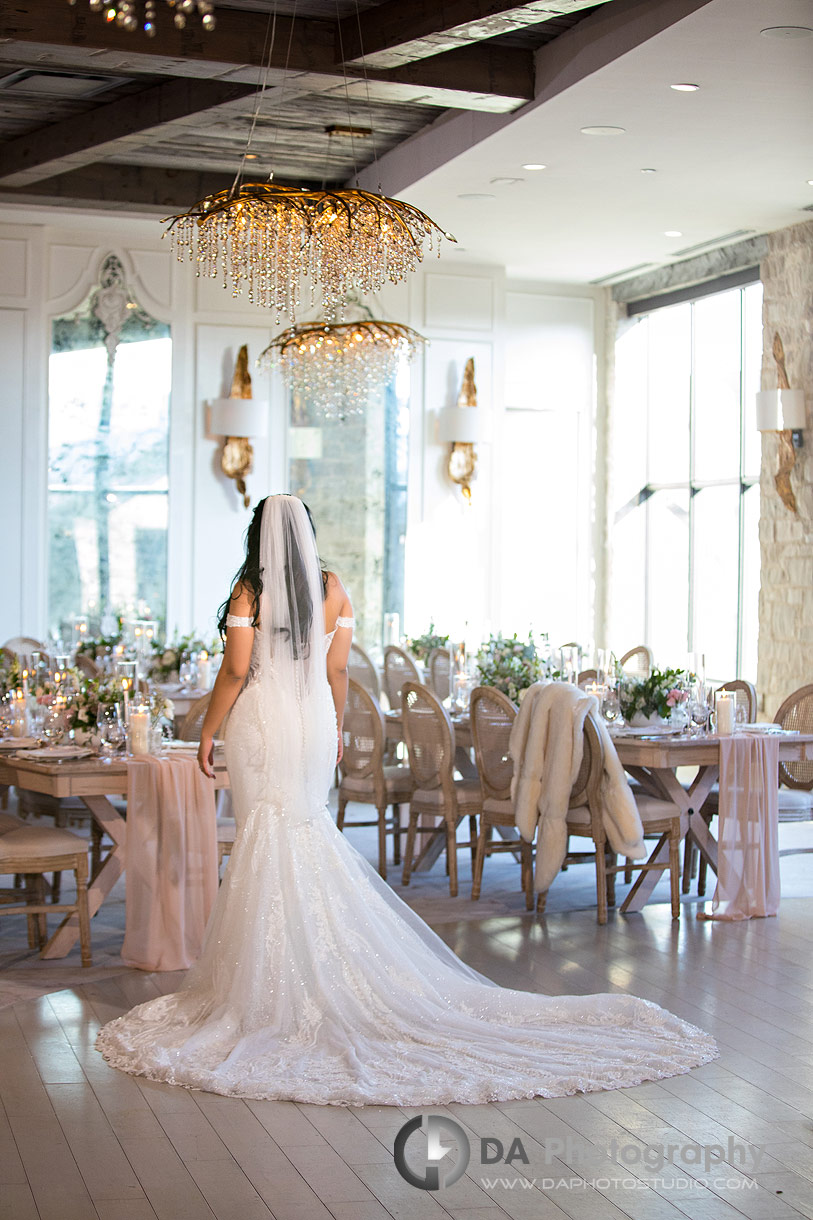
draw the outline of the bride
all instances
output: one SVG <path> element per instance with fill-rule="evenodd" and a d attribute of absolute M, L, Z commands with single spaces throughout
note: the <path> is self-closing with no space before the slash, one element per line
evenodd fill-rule
<path fill-rule="evenodd" d="M 210 921 L 202 954 L 178 992 L 148 1001 L 103 1027 L 96 1043 L 109 1064 L 132 1074 L 231 1096 L 334 1104 L 420 1106 L 569 1094 L 621 1087 L 682 1073 L 717 1056 L 713 1038 L 649 1002 L 626 995 L 550 996 L 500 988 L 465 965 L 387 886 L 337 829 L 325 805 L 341 741 L 352 623 L 350 603 L 339 579 L 321 571 L 308 511 L 299 499 L 277 494 L 259 504 L 248 531 L 246 559 L 225 609 L 226 651 L 202 733 L 199 761 L 211 774 L 213 733 L 230 708 L 225 747 L 238 834 Z"/>

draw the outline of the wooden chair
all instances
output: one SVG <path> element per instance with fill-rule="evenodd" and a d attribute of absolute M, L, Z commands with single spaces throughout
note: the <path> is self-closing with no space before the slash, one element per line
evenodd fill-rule
<path fill-rule="evenodd" d="M 376 700 L 380 700 L 380 684 L 377 668 L 363 647 L 354 640 L 351 644 L 347 668 L 349 677 L 354 680 L 367 690 Z"/>
<path fill-rule="evenodd" d="M 533 909 L 532 845 L 519 838 L 492 842 L 492 831 L 498 827 L 516 828 L 514 809 L 511 797 L 511 782 L 513 774 L 513 762 L 508 751 L 510 734 L 517 712 L 516 705 L 504 694 L 492 687 L 478 686 L 472 691 L 470 705 L 470 723 L 483 800 L 473 868 L 472 899 L 479 900 L 485 858 L 495 853 L 519 852 L 521 861 L 521 887 L 525 895 L 527 910 Z"/>
<path fill-rule="evenodd" d="M 4 643 L 3 648 L 11 652 L 17 656 L 27 656 L 36 651 L 43 653 L 49 652 L 46 645 L 32 637 L 12 637 Z"/>
<path fill-rule="evenodd" d="M 654 664 L 654 658 L 651 649 L 647 646 L 642 644 L 632 648 L 622 655 L 619 661 L 620 667 L 631 675 L 647 677 L 652 671 Z"/>
<path fill-rule="evenodd" d="M 348 695 L 343 724 L 343 756 L 339 765 L 341 774 L 338 796 L 337 826 L 340 831 L 353 826 L 378 826 L 378 870 L 383 879 L 387 878 L 386 835 L 393 835 L 393 861 L 400 864 L 401 805 L 409 802 L 414 786 L 409 766 L 385 766 L 385 732 L 383 716 L 377 700 L 362 685 L 351 678 L 348 683 Z M 376 819 L 350 822 L 346 820 L 346 808 L 349 801 L 373 805 L 377 811 Z M 387 811 L 392 806 L 392 819 L 388 822 Z"/>
<path fill-rule="evenodd" d="M 212 692 L 210 691 L 193 702 L 179 728 L 178 739 L 184 741 L 199 742 L 203 723 L 209 706 Z"/>
<path fill-rule="evenodd" d="M 587 861 L 595 862 L 598 920 L 599 925 L 607 922 L 608 906 L 615 905 L 615 876 L 629 867 L 639 872 L 639 876 L 625 902 L 629 903 L 647 871 L 669 871 L 671 887 L 671 911 L 673 919 L 678 919 L 680 911 L 679 886 L 679 847 L 681 834 L 679 809 L 676 805 L 645 795 L 635 797 L 646 838 L 657 836 L 656 845 L 645 862 L 628 861 L 618 864 L 607 838 L 602 818 L 601 780 L 604 767 L 604 750 L 595 717 L 590 712 L 584 720 L 582 764 L 570 794 L 566 826 L 569 836 L 591 838 L 594 845 L 593 851 L 567 853 L 564 863 L 571 864 Z M 668 862 L 656 862 L 656 857 L 662 846 L 668 842 L 669 848 Z M 541 891 L 537 899 L 537 912 L 544 912 L 548 892 Z"/>
<path fill-rule="evenodd" d="M 40 948 L 40 956 L 44 956 L 48 947 L 46 919 L 48 913 L 61 913 L 65 915 L 60 927 L 74 914 L 78 918 L 82 967 L 90 966 L 92 962 L 87 888 L 88 876 L 88 849 L 86 841 L 66 829 L 24 826 L 0 834 L 0 872 L 25 878 L 25 890 L 10 890 L 10 897 L 0 905 L 0 915 L 23 914 L 28 918 L 29 946 Z M 76 900 L 72 903 L 45 903 L 43 876 L 46 872 L 74 871 L 76 882 Z"/>
<path fill-rule="evenodd" d="M 75 668 L 81 672 L 86 677 L 90 679 L 94 679 L 98 678 L 101 672 L 100 668 L 93 659 L 86 655 L 81 653 L 76 656 L 75 663 Z"/>
<path fill-rule="evenodd" d="M 398 711 L 401 707 L 402 690 L 405 682 L 410 682 L 420 684 L 420 676 L 414 661 L 409 654 L 398 646 L 390 645 L 384 649 L 384 659 L 383 688 L 391 710 Z"/>
<path fill-rule="evenodd" d="M 454 778 L 454 733 L 448 713 L 436 695 L 421 683 L 406 681 L 402 693 L 403 723 L 409 763 L 414 783 L 414 790 L 410 799 L 410 810 L 402 880 L 404 885 L 409 885 L 411 873 L 429 852 L 444 829 L 450 890 L 450 896 L 456 897 L 458 892 L 457 851 L 459 847 L 470 847 L 474 856 L 477 832 L 477 817 L 482 807 L 482 795 L 479 781 Z M 418 820 L 423 815 L 442 819 L 417 861 L 413 864 Z M 470 839 L 458 844 L 456 834 L 458 825 L 465 817 L 469 817 Z"/>
<path fill-rule="evenodd" d="M 431 650 L 427 659 L 427 666 L 428 684 L 442 702 L 452 696 L 452 662 L 450 649 L 446 647 L 438 647 Z"/>
<path fill-rule="evenodd" d="M 779 763 L 779 822 L 796 822 L 813 820 L 813 761 L 789 761 Z M 803 733 L 813 733 L 813 684 L 807 684 L 797 689 L 782 703 L 773 720 L 785 730 L 796 730 Z M 794 854 L 792 848 L 780 854 Z"/>
<path fill-rule="evenodd" d="M 598 673 L 597 669 L 592 668 L 581 671 L 578 675 L 577 680 L 577 685 L 580 687 L 584 687 L 592 683 L 597 682 Z"/>

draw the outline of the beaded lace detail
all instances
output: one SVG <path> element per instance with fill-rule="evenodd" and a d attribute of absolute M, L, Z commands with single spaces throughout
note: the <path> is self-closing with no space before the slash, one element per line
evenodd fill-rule
<path fill-rule="evenodd" d="M 228 614 L 226 618 L 226 627 L 251 627 L 253 624 L 251 617 L 245 616 L 239 616 Z"/>
<path fill-rule="evenodd" d="M 338 616 L 336 620 L 336 627 L 350 628 L 352 629 L 355 625 L 355 621 L 353 617 Z"/>

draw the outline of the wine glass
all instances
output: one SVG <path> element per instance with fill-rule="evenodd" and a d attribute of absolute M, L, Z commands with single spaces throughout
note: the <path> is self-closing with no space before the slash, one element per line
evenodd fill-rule
<path fill-rule="evenodd" d="M 100 749 L 102 760 L 108 763 L 112 761 L 112 757 L 123 745 L 125 738 L 125 728 L 123 724 L 118 704 L 100 704 L 97 716 L 97 723 L 100 739 Z"/>
<path fill-rule="evenodd" d="M 62 739 L 66 730 L 65 715 L 61 706 L 54 703 L 48 706 L 43 717 L 42 730 L 42 735 L 49 745 L 57 745 Z"/>
<path fill-rule="evenodd" d="M 687 707 L 691 722 L 695 726 L 697 734 L 702 734 L 705 730 L 710 718 L 710 709 L 705 690 L 702 684 L 698 684 L 693 691 Z"/>
<path fill-rule="evenodd" d="M 620 703 L 617 690 L 612 687 L 607 686 L 602 697 L 600 710 L 603 718 L 608 726 L 614 723 L 620 719 L 621 715 Z"/>

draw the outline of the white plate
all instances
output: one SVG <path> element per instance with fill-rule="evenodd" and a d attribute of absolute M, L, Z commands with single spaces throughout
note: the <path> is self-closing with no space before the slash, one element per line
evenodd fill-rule
<path fill-rule="evenodd" d="M 738 729 L 750 733 L 759 733 L 776 734 L 785 732 L 781 726 L 773 723 L 762 722 L 760 723 L 749 723 L 737 726 Z"/>
<path fill-rule="evenodd" d="M 618 737 L 636 737 L 681 736 L 681 730 L 672 727 L 668 725 L 651 725 L 644 727 L 623 727 L 614 731 L 611 730 L 611 735 Z"/>
<path fill-rule="evenodd" d="M 95 754 L 91 748 L 68 744 L 48 746 L 26 751 L 26 757 L 31 759 L 48 760 L 73 760 L 91 757 Z"/>
<path fill-rule="evenodd" d="M 0 741 L 0 751 L 5 752 L 9 752 L 19 750 L 28 750 L 39 745 L 39 739 L 31 737 L 20 737 L 18 738 L 7 738 Z"/>

